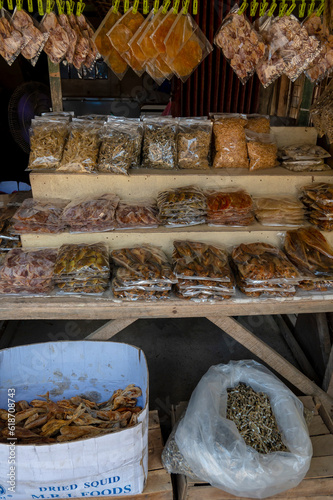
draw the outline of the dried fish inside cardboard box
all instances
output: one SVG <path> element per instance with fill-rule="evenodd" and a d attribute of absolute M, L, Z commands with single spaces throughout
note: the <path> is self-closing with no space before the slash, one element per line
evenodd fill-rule
<path fill-rule="evenodd" d="M 0 270 L 0 293 L 7 293 L 47 293 L 53 290 L 53 274 L 57 253 L 56 249 L 37 249 L 27 250 L 19 248 L 15 248 L 7 252 L 5 260 Z"/>
<path fill-rule="evenodd" d="M 180 119 L 178 121 L 177 147 L 178 159 L 178 167 L 186 169 L 205 169 L 209 168 L 210 156 L 210 150 L 212 134 L 212 121 L 205 119 Z"/>
<path fill-rule="evenodd" d="M 251 196 L 244 190 L 239 189 L 215 190 L 212 189 L 205 192 L 207 200 L 207 222 L 209 225 L 226 226 L 246 226 L 254 223 L 253 202 Z"/>
<path fill-rule="evenodd" d="M 0 422 L 6 423 L 10 416 L 15 418 L 15 426 L 14 437 L 19 445 L 51 444 L 72 441 L 79 439 L 86 439 L 111 433 L 136 425 L 138 417 L 142 409 L 138 404 L 138 399 L 142 394 L 141 388 L 132 383 L 124 389 L 116 389 L 108 401 L 97 403 L 82 395 L 56 401 L 50 399 L 48 392 L 29 402 L 21 400 L 16 403 L 14 415 L 4 409 L 0 409 Z M 10 435 L 8 425 L 0 426 L 0 442 L 7 442 Z"/>
<path fill-rule="evenodd" d="M 83 232 L 88 231 L 92 232 L 107 231 L 113 230 L 116 226 L 115 215 L 116 210 L 119 201 L 119 197 L 113 194 L 107 194 L 94 198 L 82 198 L 73 201 L 66 205 L 61 216 L 61 219 L 71 232 Z"/>
<path fill-rule="evenodd" d="M 141 145 L 142 141 L 142 128 L 140 123 L 130 120 L 112 120 L 107 122 L 101 131 L 101 143 L 98 160 L 97 170 L 103 172 L 108 172 L 118 174 L 128 174 L 128 170 L 133 166 L 139 166 L 140 162 Z"/>
<path fill-rule="evenodd" d="M 226 418 L 234 422 L 238 431 L 245 441 L 245 443 L 255 449 L 259 453 L 266 454 L 280 451 L 287 452 L 289 451 L 285 445 L 270 403 L 269 398 L 265 393 L 255 391 L 249 386 L 241 382 L 237 386 L 227 389 L 228 396 Z"/>
<path fill-rule="evenodd" d="M 244 13 L 238 14 L 239 9 L 239 5 L 235 4 L 223 21 L 219 29 L 215 35 L 214 40 L 215 45 L 222 49 L 224 55 L 229 62 L 232 68 L 243 84 L 254 74 L 256 66 L 264 54 L 265 49 L 265 45 L 262 40 L 260 35 L 253 27 L 247 18 Z"/>
<path fill-rule="evenodd" d="M 62 159 L 65 143 L 69 133 L 69 117 L 58 117 L 58 118 L 43 116 L 45 117 L 36 117 L 32 119 L 29 131 L 30 143 L 30 151 L 28 168 L 32 170 L 47 169 L 45 170 L 55 169 L 59 166 Z"/>
<path fill-rule="evenodd" d="M 169 118 L 153 117 L 148 117 L 143 119 L 144 127 L 144 134 L 142 150 L 142 168 L 165 169 L 174 169 L 177 165 L 177 140 L 176 136 L 177 130 L 177 125 L 175 121 Z"/>
<path fill-rule="evenodd" d="M 66 224 L 62 219 L 62 215 L 66 202 L 59 200 L 53 200 L 45 201 L 32 198 L 26 198 L 15 212 L 12 218 L 12 232 L 16 234 L 35 233 L 58 233 L 65 230 Z"/>
<path fill-rule="evenodd" d="M 60 165 L 56 170 L 68 172 L 91 172 L 96 169 L 101 139 L 101 130 L 104 124 L 104 121 L 94 120 L 87 120 L 74 117 L 70 125 L 69 135 L 64 148 L 63 155 Z"/>
<path fill-rule="evenodd" d="M 262 225 L 275 226 L 299 226 L 305 224 L 305 208 L 302 202 L 295 197 L 285 196 L 274 196 L 272 195 L 268 197 L 260 197 L 254 199 L 255 211 L 255 215 L 257 219 Z"/>
<path fill-rule="evenodd" d="M 159 217 L 162 223 L 174 226 L 191 225 L 200 224 L 204 223 L 206 219 L 207 207 L 206 197 L 201 189 L 194 186 L 187 186 L 160 192 L 157 197 L 157 204 L 159 211 Z"/>
<path fill-rule="evenodd" d="M 289 259 L 293 262 L 305 278 L 298 283 L 298 287 L 305 290 L 324 291 L 332 289 L 333 285 L 333 248 L 330 246 L 325 237 L 318 229 L 309 226 L 287 231 L 284 242 L 284 250 Z"/>

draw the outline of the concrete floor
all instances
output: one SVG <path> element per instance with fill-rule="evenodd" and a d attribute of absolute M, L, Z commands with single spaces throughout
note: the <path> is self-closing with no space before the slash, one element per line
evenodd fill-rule
<path fill-rule="evenodd" d="M 257 359 L 247 350 L 209 321 L 203 318 L 189 319 L 151 319 L 139 320 L 116 335 L 111 341 L 128 343 L 142 348 L 147 358 L 150 382 L 150 408 L 159 410 L 161 422 L 167 424 L 170 418 L 170 405 L 175 404 L 188 399 L 199 380 L 212 364 L 226 363 L 230 360 L 251 359 Z M 0 339 L 0 348 L 43 342 L 53 342 L 63 340 L 81 340 L 105 323 L 105 321 L 53 321 L 10 321 Z M 298 366 L 271 316 L 238 317 L 240 322 L 296 366 Z"/>

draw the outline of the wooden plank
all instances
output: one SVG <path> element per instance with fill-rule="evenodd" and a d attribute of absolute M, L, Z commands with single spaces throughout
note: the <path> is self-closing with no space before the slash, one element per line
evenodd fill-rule
<path fill-rule="evenodd" d="M 158 429 L 154 429 L 149 431 L 149 436 L 148 459 L 148 470 L 150 471 L 160 469 L 164 467 L 161 460 L 161 456 L 163 449 L 163 441 L 161 432 L 160 428 Z"/>
<path fill-rule="evenodd" d="M 61 84 L 60 69 L 59 64 L 53 64 L 48 57 L 48 64 L 49 76 L 51 96 L 52 106 L 52 111 L 63 111 L 62 92 Z"/>
<path fill-rule="evenodd" d="M 85 340 L 107 340 L 111 338 L 124 329 L 136 321 L 136 319 L 118 319 L 116 320 L 111 320 L 105 325 L 104 325 L 86 337 L 85 336 Z"/>
<path fill-rule="evenodd" d="M 278 327 L 280 332 L 285 340 L 298 364 L 305 375 L 312 380 L 313 380 L 318 384 L 320 380 L 299 344 L 288 327 L 281 315 L 274 315 L 273 319 L 276 323 Z"/>
<path fill-rule="evenodd" d="M 238 497 L 225 492 L 219 489 L 207 486 L 197 486 L 197 487 L 188 488 L 186 496 L 182 497 L 179 497 L 179 500 L 223 500 L 247 500 L 247 497 Z M 333 496 L 329 492 L 325 495 L 319 491 L 318 495 L 308 494 L 306 490 L 303 495 L 299 495 L 296 490 L 293 497 L 290 492 L 294 490 L 288 490 L 288 492 L 285 492 L 280 495 L 276 495 L 269 497 L 270 499 L 283 498 L 290 500 L 302 500 L 311 498 L 314 500 L 332 500 Z M 332 489 L 332 484 L 330 486 Z"/>
<path fill-rule="evenodd" d="M 309 432 L 310 436 L 315 436 L 326 435 L 330 433 L 327 427 L 323 421 L 320 415 L 315 415 L 311 420 L 309 426 Z"/>
<path fill-rule="evenodd" d="M 318 412 L 319 414 L 322 418 L 325 424 L 331 433 L 333 434 L 333 406 L 331 405 L 319 405 L 319 399 L 315 398 L 315 401 L 318 401 Z"/>
<path fill-rule="evenodd" d="M 326 367 L 323 382 L 323 388 L 329 395 L 333 397 L 333 347 L 332 345 L 331 350 Z"/>
<path fill-rule="evenodd" d="M 188 239 L 216 244 L 232 246 L 244 243 L 264 242 L 274 245 L 280 246 L 281 242 L 280 232 L 290 229 L 286 227 L 279 227 L 278 232 L 276 227 L 263 226 L 258 223 L 254 224 L 245 228 L 243 227 L 232 228 L 228 227 L 211 227 L 205 224 L 177 228 L 161 226 L 149 229 L 116 230 L 107 232 L 74 233 L 64 232 L 57 234 L 46 233 L 34 234 L 25 234 L 21 236 L 22 246 L 26 248 L 51 247 L 59 247 L 64 244 L 75 244 L 104 242 L 111 249 L 115 249 L 132 246 L 139 244 L 154 244 L 158 243 L 167 254 L 171 255 L 173 250 L 173 241 L 176 239 Z M 333 245 L 333 232 L 323 232 L 329 244 Z"/>
<path fill-rule="evenodd" d="M 329 358 L 331 349 L 331 345 L 330 334 L 326 314 L 322 313 L 316 313 L 316 319 L 318 334 L 319 342 L 321 350 L 324 363 L 325 367 L 327 365 Z"/>
<path fill-rule="evenodd" d="M 333 460 L 333 436 L 331 433 L 330 435 L 316 436 L 312 437 L 311 439 L 313 447 L 313 456 L 318 457 L 328 456 L 332 456 L 332 462 Z"/>
<path fill-rule="evenodd" d="M 311 464 L 308 472 L 306 475 L 307 478 L 325 478 L 333 476 L 333 461 L 332 456 L 328 456 L 324 457 L 312 457 Z"/>
<path fill-rule="evenodd" d="M 233 338 L 248 349 L 266 363 L 273 369 L 292 384 L 304 393 L 320 397 L 321 401 L 330 406 L 333 404 L 333 399 L 329 396 L 319 387 L 279 354 L 232 318 L 228 317 L 215 318 L 211 317 L 206 317 Z"/>
<path fill-rule="evenodd" d="M 314 172 L 293 172 L 280 167 L 271 169 L 257 170 L 250 172 L 246 169 L 235 168 L 231 169 L 189 170 L 181 169 L 176 171 L 144 169 L 134 169 L 129 176 L 114 175 L 106 173 L 97 173 L 93 175 L 88 173 L 40 172 L 31 172 L 29 177 L 32 188 L 33 197 L 39 199 L 48 199 L 57 198 L 66 200 L 75 198 L 79 195 L 91 197 L 109 192 L 113 192 L 119 196 L 125 201 L 136 199 L 143 192 L 146 198 L 156 197 L 159 192 L 165 189 L 170 189 L 192 184 L 198 185 L 202 188 L 225 188 L 237 186 L 246 188 L 251 195 L 264 195 L 287 193 L 291 195 L 297 193 L 300 186 L 318 181 L 328 182 L 332 181 L 333 171 Z M 287 131 L 288 127 L 283 127 L 284 142 L 293 137 L 294 132 Z M 301 140 L 297 133 L 294 141 Z"/>
<path fill-rule="evenodd" d="M 282 314 L 296 311 L 316 312 L 333 311 L 333 294 L 309 296 L 283 298 L 282 300 L 253 298 L 244 296 L 240 296 L 220 303 L 199 305 L 179 299 L 172 299 L 156 303 L 140 302 L 114 302 L 110 298 L 57 296 L 51 297 L 25 297 L 5 296 L 0 298 L 0 319 L 10 320 L 29 319 L 81 319 L 97 319 L 102 320 L 130 318 L 134 319 L 143 318 L 174 318 L 220 316 L 224 314 L 233 316 Z"/>

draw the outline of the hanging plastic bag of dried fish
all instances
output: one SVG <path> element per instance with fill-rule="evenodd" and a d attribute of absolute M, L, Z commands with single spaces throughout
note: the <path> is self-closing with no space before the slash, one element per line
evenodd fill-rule
<path fill-rule="evenodd" d="M 238 497 L 261 498 L 269 497 L 294 487 L 303 479 L 309 468 L 312 455 L 312 446 L 303 413 L 303 406 L 299 399 L 273 374 L 261 364 L 251 360 L 242 360 L 212 366 L 202 378 L 193 393 L 186 411 L 171 434 L 162 453 L 162 463 L 169 473 L 185 474 L 190 477 L 199 479 Z"/>

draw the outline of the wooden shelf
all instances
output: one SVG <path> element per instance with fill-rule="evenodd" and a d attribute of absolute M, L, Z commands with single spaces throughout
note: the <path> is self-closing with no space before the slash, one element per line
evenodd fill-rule
<path fill-rule="evenodd" d="M 278 299 L 274 298 L 251 298 L 241 294 L 236 298 L 214 303 L 199 303 L 178 299 L 171 299 L 164 301 L 146 302 L 142 301 L 126 302 L 116 302 L 108 298 L 88 296 L 73 296 L 69 295 L 45 297 L 4 296 L 0 298 L 0 319 L 6 320 L 51 319 L 91 319 L 158 318 L 208 317 L 281 314 L 332 312 L 333 306 L 333 293 L 327 294 L 315 294 L 305 293 L 299 296 Z"/>

